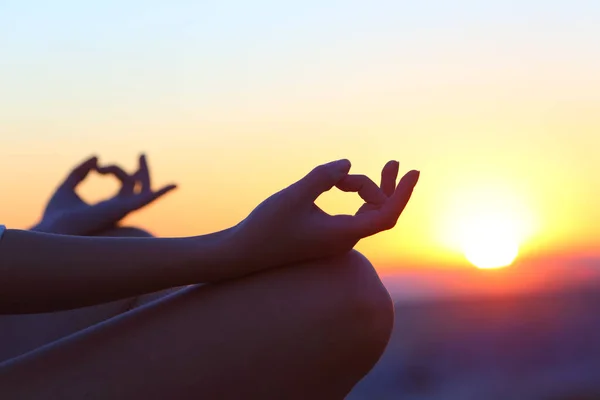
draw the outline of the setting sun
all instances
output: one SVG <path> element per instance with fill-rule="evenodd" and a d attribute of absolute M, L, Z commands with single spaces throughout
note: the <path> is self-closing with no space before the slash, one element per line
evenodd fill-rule
<path fill-rule="evenodd" d="M 470 182 L 464 184 L 451 196 L 447 198 L 448 206 L 445 210 L 446 215 L 444 227 L 445 242 L 472 265 L 482 269 L 488 269 L 505 267 L 511 265 L 518 256 L 521 249 L 526 246 L 527 242 L 535 228 L 534 216 L 526 200 L 525 191 L 515 188 L 503 183 L 500 179 L 489 179 L 486 183 L 473 178 Z M 524 193 L 518 195 L 519 190 Z"/>
<path fill-rule="evenodd" d="M 479 268 L 485 269 L 498 268 L 508 266 L 514 261 L 518 254 L 519 244 L 514 231 L 514 228 L 510 222 L 499 216 L 477 216 L 463 225 L 460 239 L 463 252 L 468 261 Z"/>

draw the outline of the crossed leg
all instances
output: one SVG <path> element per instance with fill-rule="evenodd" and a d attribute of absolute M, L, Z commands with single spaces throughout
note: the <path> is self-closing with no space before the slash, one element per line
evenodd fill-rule
<path fill-rule="evenodd" d="M 388 294 L 368 260 L 355 251 L 339 257 L 271 270 L 223 283 L 188 287 L 90 326 L 85 329 L 0 364 L 0 384 L 8 398 L 103 398 L 120 399 L 143 398 L 250 398 L 323 399 L 342 398 L 375 364 L 386 346 L 393 325 L 393 306 Z"/>
<path fill-rule="evenodd" d="M 93 306 L 51 313 L 16 315 L 0 315 L 0 362 L 20 355 L 49 343 L 116 316 L 138 306 L 142 305 L 173 292 L 179 289 L 170 289 L 160 292 L 147 294 L 142 296 L 120 300 Z M 140 229 L 131 227 L 120 227 L 103 232 L 97 236 L 124 237 L 152 237 L 150 233 Z"/>

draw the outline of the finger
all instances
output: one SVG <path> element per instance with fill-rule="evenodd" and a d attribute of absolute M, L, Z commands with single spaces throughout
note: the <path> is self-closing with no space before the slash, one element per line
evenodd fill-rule
<path fill-rule="evenodd" d="M 107 201 L 94 205 L 95 212 L 87 212 L 78 220 L 84 220 L 89 225 L 103 226 L 106 227 L 115 225 L 129 214 L 151 203 L 162 196 L 176 188 L 176 185 L 168 185 L 156 192 L 147 193 L 130 196 L 119 202 L 117 204 Z"/>
<path fill-rule="evenodd" d="M 286 189 L 291 194 L 299 199 L 313 202 L 323 193 L 334 187 L 341 179 L 345 177 L 350 169 L 351 165 L 349 160 L 343 159 L 326 164 L 321 165 L 315 168 L 302 179 Z"/>
<path fill-rule="evenodd" d="M 389 161 L 384 167 L 382 171 L 381 180 L 381 189 L 387 197 L 391 197 L 395 191 L 396 181 L 399 169 L 399 161 Z"/>
<path fill-rule="evenodd" d="M 355 215 L 357 215 L 366 212 L 380 209 L 380 206 L 378 205 L 373 204 L 365 203 L 358 209 Z"/>
<path fill-rule="evenodd" d="M 142 192 L 151 191 L 151 181 L 149 169 L 146 157 L 143 153 L 139 159 L 139 168 L 135 175 L 135 179 L 140 182 L 141 190 Z"/>
<path fill-rule="evenodd" d="M 132 211 L 136 210 L 148 205 L 163 196 L 177 188 L 177 185 L 173 184 L 165 186 L 157 191 L 151 192 L 143 193 L 137 196 L 137 200 L 133 206 Z"/>
<path fill-rule="evenodd" d="M 341 190 L 347 192 L 358 192 L 359 195 L 366 203 L 380 205 L 386 202 L 387 198 L 383 192 L 371 179 L 364 175 L 347 175 L 339 181 L 335 186 Z"/>
<path fill-rule="evenodd" d="M 98 172 L 103 175 L 112 175 L 116 177 L 120 181 L 122 186 L 120 192 L 121 193 L 133 193 L 135 185 L 135 181 L 134 177 L 130 175 L 117 165 L 108 165 L 110 166 L 96 167 Z"/>
<path fill-rule="evenodd" d="M 86 160 L 76 167 L 70 172 L 63 185 L 71 189 L 75 189 L 78 184 L 82 182 L 93 169 L 96 168 L 98 159 L 96 156 L 94 156 Z"/>
<path fill-rule="evenodd" d="M 420 171 L 413 170 L 403 176 L 398 185 L 388 204 L 383 207 L 384 214 L 389 213 L 386 217 L 387 217 L 393 220 L 394 225 L 405 208 L 420 177 Z"/>
<path fill-rule="evenodd" d="M 380 209 L 364 212 L 352 217 L 342 219 L 338 218 L 338 228 L 361 237 L 366 237 L 375 234 L 384 230 L 388 230 L 394 227 L 399 217 L 409 201 L 415 186 L 419 178 L 419 171 L 409 171 L 400 181 L 393 195 Z"/>

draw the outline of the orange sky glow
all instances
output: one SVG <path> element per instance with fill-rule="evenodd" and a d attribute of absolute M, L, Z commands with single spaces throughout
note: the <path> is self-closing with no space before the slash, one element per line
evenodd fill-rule
<path fill-rule="evenodd" d="M 517 25 L 512 35 L 502 35 L 502 26 L 461 26 L 471 34 L 462 34 L 459 22 L 421 36 L 392 30 L 362 35 L 340 21 L 336 32 L 307 14 L 293 26 L 312 23 L 322 40 L 304 39 L 295 29 L 278 26 L 281 41 L 262 42 L 252 52 L 233 39 L 221 38 L 210 48 L 208 39 L 194 31 L 168 31 L 193 10 L 177 9 L 161 16 L 131 13 L 118 20 L 115 28 L 124 39 L 119 42 L 73 22 L 72 31 L 82 33 L 78 41 L 64 39 L 55 20 L 40 37 L 23 38 L 18 27 L 0 40 L 10 43 L 7 61 L 0 69 L 0 213 L 0 222 L 19 229 L 34 224 L 54 186 L 74 164 L 91 154 L 99 154 L 101 162 L 118 162 L 132 170 L 140 151 L 147 152 L 156 185 L 175 181 L 181 187 L 153 206 L 127 219 L 126 223 L 140 225 L 163 237 L 202 234 L 229 227 L 245 217 L 263 198 L 300 178 L 315 165 L 339 158 L 351 159 L 354 173 L 364 173 L 377 180 L 386 160 L 399 159 L 402 172 L 419 168 L 422 176 L 412 199 L 396 228 L 361 242 L 358 246 L 382 272 L 418 267 L 468 267 L 459 241 L 461 225 L 478 214 L 510 222 L 524 260 L 556 255 L 600 257 L 600 155 L 600 77 L 600 34 L 590 35 L 591 25 L 568 25 L 570 32 L 559 38 L 542 14 L 536 33 Z M 331 192 L 318 201 L 327 212 L 351 212 L 359 206 L 358 196 Z M 116 183 L 93 176 L 80 192 L 95 200 L 115 189 Z M 30 24 L 39 19 L 15 8 L 13 17 Z M 364 24 L 376 26 L 377 16 L 367 15 Z M 355 34 L 353 41 L 345 41 L 340 33 Z M 137 31 L 125 27 L 142 19 Z M 347 22 L 359 17 L 344 14 Z M 170 32 L 161 38 L 160 29 Z"/>

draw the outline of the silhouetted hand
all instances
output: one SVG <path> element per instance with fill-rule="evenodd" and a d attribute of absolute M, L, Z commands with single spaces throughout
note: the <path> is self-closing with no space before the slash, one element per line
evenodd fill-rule
<path fill-rule="evenodd" d="M 348 160 L 340 160 L 317 167 L 302 179 L 265 200 L 243 221 L 232 229 L 232 236 L 235 243 L 234 250 L 239 252 L 245 262 L 256 268 L 265 268 L 293 263 L 301 261 L 337 255 L 351 250 L 360 239 L 393 228 L 409 200 L 419 177 L 419 171 L 411 171 L 404 176 L 396 187 L 399 164 L 395 161 L 388 162 L 382 172 L 381 188 L 364 175 L 348 175 L 351 165 Z M 329 215 L 314 204 L 316 198 L 335 186 L 346 192 L 357 192 L 365 202 L 355 215 Z"/>
<path fill-rule="evenodd" d="M 151 203 L 177 187 L 173 185 L 168 185 L 156 191 L 152 190 L 149 170 L 145 156 L 141 155 L 139 161 L 139 170 L 130 176 L 118 165 L 98 166 L 98 159 L 93 157 L 74 168 L 64 182 L 59 186 L 47 205 L 40 223 L 31 230 L 71 235 L 90 235 L 114 227 L 127 215 Z M 95 204 L 89 204 L 82 200 L 76 192 L 76 188 L 87 176 L 93 169 L 104 175 L 113 175 L 121 182 L 121 187 L 117 194 L 110 198 Z"/>

